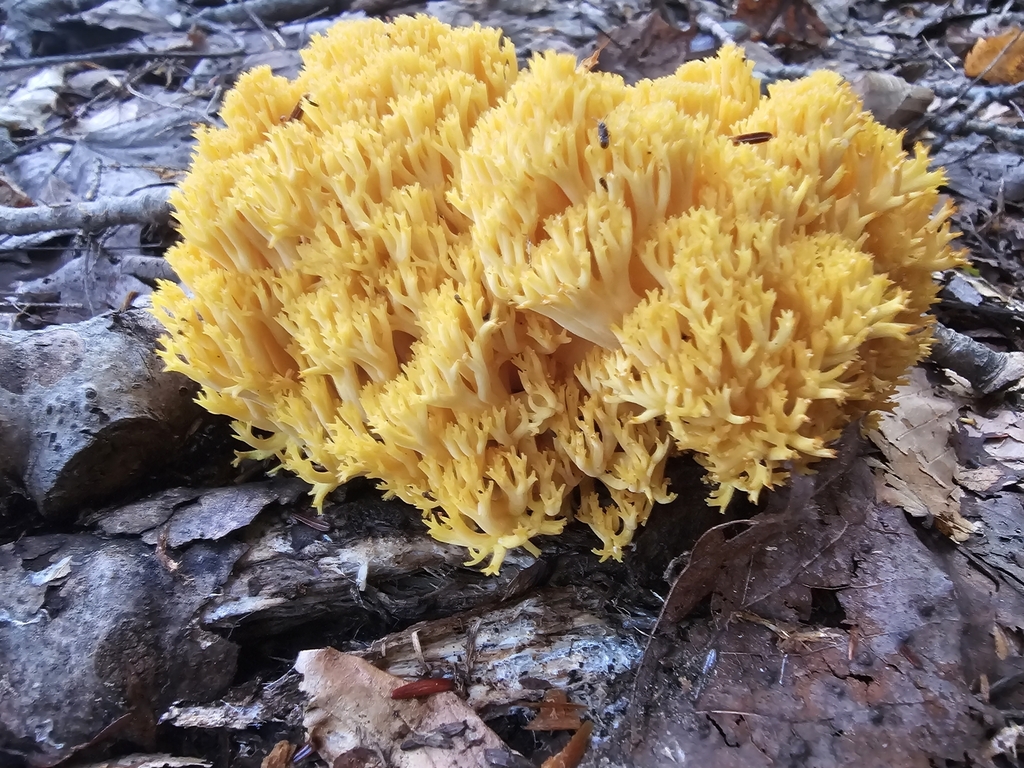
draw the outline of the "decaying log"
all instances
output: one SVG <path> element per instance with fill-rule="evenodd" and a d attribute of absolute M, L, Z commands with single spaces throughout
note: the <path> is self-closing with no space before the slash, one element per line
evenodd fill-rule
<path fill-rule="evenodd" d="M 100 512 L 85 520 L 111 535 L 139 535 L 144 542 L 159 547 L 172 562 L 178 549 L 195 540 L 240 536 L 248 548 L 221 589 L 206 602 L 198 618 L 205 629 L 252 637 L 276 634 L 324 617 L 342 617 L 354 625 L 363 622 L 389 627 L 438 615 L 454 613 L 499 600 L 516 572 L 512 566 L 499 578 L 484 577 L 477 569 L 463 567 L 465 550 L 430 539 L 415 510 L 397 501 L 386 501 L 370 486 L 342 500 L 328 501 L 320 517 L 311 509 L 307 485 L 295 478 L 282 478 L 211 490 L 171 489 L 117 509 Z M 532 559 L 515 553 L 509 561 L 511 566 Z"/>
<path fill-rule="evenodd" d="M 455 671 L 466 684 L 469 704 L 486 714 L 539 698 L 547 687 L 560 687 L 596 713 L 619 709 L 623 677 L 640 656 L 640 636 L 628 613 L 614 608 L 600 575 L 616 568 L 618 589 L 623 590 L 625 565 L 600 564 L 594 556 L 565 554 L 573 568 L 554 568 L 561 584 L 544 588 L 516 579 L 516 565 L 526 566 L 533 558 L 514 552 L 500 577 L 486 577 L 463 565 L 465 550 L 429 539 L 415 511 L 397 501 L 384 501 L 369 484 L 353 484 L 344 499 L 329 499 L 321 518 L 310 513 L 306 486 L 292 477 L 211 489 L 173 489 L 81 519 L 102 535 L 28 537 L 0 548 L 0 593 L 12 596 L 0 617 L 0 743 L 19 745 L 12 754 L 46 767 L 90 742 L 110 736 L 145 745 L 157 718 L 183 724 L 216 715 L 209 707 L 234 676 L 236 644 L 259 643 L 265 637 L 328 621 L 353 638 L 361 626 L 374 636 L 421 619 L 425 622 L 363 648 L 362 655 L 391 673 L 419 677 L 425 668 Z M 239 727 L 258 725 L 251 718 L 284 721 L 295 714 L 276 710 L 282 698 L 250 702 L 251 716 L 222 719 Z M 201 715 L 180 706 L 191 703 L 208 705 Z"/>
<path fill-rule="evenodd" d="M 221 591 L 208 602 L 201 613 L 202 626 L 213 630 L 243 632 L 252 635 L 274 634 L 323 617 L 339 617 L 355 626 L 360 622 L 383 629 L 439 615 L 447 615 L 499 602 L 516 571 L 512 566 L 497 578 L 483 576 L 478 569 L 464 567 L 465 550 L 430 539 L 414 510 L 399 502 L 382 500 L 376 491 L 370 490 L 356 499 L 326 505 L 322 517 L 311 512 L 305 494 L 291 509 L 300 516 L 282 512 L 279 519 L 251 529 L 250 547 Z M 330 530 L 318 531 L 301 521 L 310 517 Z M 518 553 L 509 561 L 511 565 L 529 563 L 530 557 Z"/>

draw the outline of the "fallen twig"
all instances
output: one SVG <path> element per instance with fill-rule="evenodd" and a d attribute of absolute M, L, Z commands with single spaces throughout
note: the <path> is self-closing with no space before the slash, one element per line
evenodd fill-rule
<path fill-rule="evenodd" d="M 1024 376 L 1024 352 L 998 352 L 964 335 L 950 329 L 941 324 L 935 324 L 934 331 L 936 345 L 932 348 L 930 358 L 935 363 L 952 371 L 966 379 L 978 395 L 986 396 L 1003 390 L 1019 382 Z"/>
<path fill-rule="evenodd" d="M 1003 102 L 1024 95 L 1024 82 L 1011 85 L 972 85 L 965 89 L 959 84 L 955 82 L 937 82 L 927 84 L 940 98 L 968 98 L 973 99 L 981 97 L 990 102 Z"/>
<path fill-rule="evenodd" d="M 128 59 L 185 59 L 226 58 L 244 56 L 248 53 L 242 49 L 221 52 L 182 50 L 143 51 L 135 50 L 85 53 L 36 57 L 24 59 L 13 59 L 0 62 L 0 72 L 21 69 L 80 63 L 95 63 Z"/>
<path fill-rule="evenodd" d="M 955 133 L 975 133 L 987 136 L 995 140 L 1020 145 L 1024 144 L 1024 129 L 1011 127 L 975 119 L 969 119 L 965 121 L 960 118 L 946 118 L 931 116 L 928 121 L 935 129 L 946 135 L 951 135 Z"/>
<path fill-rule="evenodd" d="M 798 65 L 785 65 L 773 66 L 765 64 L 755 63 L 754 75 L 759 78 L 769 83 L 781 80 L 794 80 L 806 77 L 816 70 Z"/>
<path fill-rule="evenodd" d="M 251 24 L 253 15 L 264 22 L 292 21 L 323 12 L 332 15 L 347 10 L 347 5 L 337 0 L 243 0 L 234 4 L 204 8 L 195 15 L 198 20 L 232 24 Z"/>
<path fill-rule="evenodd" d="M 11 297 L 0 299 L 0 314 L 5 313 L 15 313 L 22 314 L 29 310 L 82 309 L 82 305 L 75 303 L 45 302 L 35 302 L 27 301 L 23 302 Z"/>
<path fill-rule="evenodd" d="M 356 11 L 361 11 L 369 15 L 384 13 L 389 12 L 399 7 L 411 4 L 406 0 L 354 0 L 351 5 L 351 10 Z"/>
<path fill-rule="evenodd" d="M 0 207 L 0 234 L 15 235 L 24 235 L 57 230 L 73 230 L 98 231 L 113 226 L 128 224 L 148 224 L 163 223 L 169 218 L 171 209 L 168 201 L 169 187 L 159 187 L 126 197 L 111 197 L 89 202 L 70 203 L 64 205 L 21 208 Z"/>

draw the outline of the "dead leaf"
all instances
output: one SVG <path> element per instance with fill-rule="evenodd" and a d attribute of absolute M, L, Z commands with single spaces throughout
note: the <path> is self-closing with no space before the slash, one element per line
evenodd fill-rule
<path fill-rule="evenodd" d="M 986 122 L 991 122 L 1013 126 L 1019 122 L 1019 118 L 1016 112 L 1009 105 L 993 102 L 984 107 L 977 115 L 977 119 Z"/>
<path fill-rule="evenodd" d="M 972 78 L 978 77 L 992 84 L 1015 84 L 1024 80 L 1024 32 L 1019 28 L 1013 27 L 999 35 L 979 39 L 965 59 L 964 64 L 965 75 Z"/>
<path fill-rule="evenodd" d="M 595 68 L 598 63 L 599 59 L 601 53 L 610 41 L 606 39 L 598 45 L 593 52 L 580 62 L 577 68 L 578 71 L 583 72 L 589 72 Z"/>
<path fill-rule="evenodd" d="M 542 700 L 538 705 L 538 715 L 526 726 L 526 730 L 542 731 L 575 730 L 581 728 L 580 710 L 585 710 L 586 706 L 569 703 L 568 697 L 565 691 L 560 689 L 550 689 L 545 694 Z"/>
<path fill-rule="evenodd" d="M 830 38 L 829 28 L 822 22 L 813 6 L 806 0 L 739 0 L 733 18 L 746 24 L 754 32 L 753 39 L 761 39 L 769 43 L 784 45 L 803 44 L 818 48 Z"/>
<path fill-rule="evenodd" d="M 46 122 L 56 106 L 60 91 L 64 85 L 64 73 L 62 67 L 50 67 L 41 70 L 27 79 L 22 86 L 6 97 L 0 107 L 0 125 L 12 130 L 27 130 L 39 132 L 45 128 Z"/>
<path fill-rule="evenodd" d="M 269 754 L 264 758 L 261 764 L 261 768 L 287 768 L 292 756 L 294 749 L 293 745 L 287 741 L 279 741 L 273 748 Z"/>
<path fill-rule="evenodd" d="M 81 19 L 88 24 L 111 30 L 128 29 L 143 33 L 160 33 L 173 31 L 174 27 L 168 19 L 139 0 L 107 0 L 107 1 L 83 11 L 79 14 Z"/>
<path fill-rule="evenodd" d="M 998 755 L 1009 754 L 1016 760 L 1017 754 L 1017 743 L 1024 735 L 1024 726 L 1015 724 L 1003 727 L 990 741 L 986 750 L 985 755 L 990 758 L 994 757 Z"/>
<path fill-rule="evenodd" d="M 21 208 L 33 207 L 36 203 L 19 187 L 15 183 L 4 176 L 0 174 L 0 206 L 6 207 Z"/>
<path fill-rule="evenodd" d="M 886 457 L 887 467 L 871 460 L 875 473 L 877 494 L 881 501 L 903 509 L 915 517 L 933 516 L 937 528 L 945 535 L 960 542 L 979 532 L 980 526 L 965 519 L 960 512 L 961 489 L 955 482 L 957 467 L 955 452 L 950 440 L 958 415 L 957 403 L 936 395 L 922 368 L 913 368 L 907 385 L 900 387 L 893 399 L 895 406 L 892 412 L 881 414 L 878 429 L 870 432 L 870 438 Z"/>
<path fill-rule="evenodd" d="M 979 666 L 977 650 L 963 639 L 975 613 L 990 610 L 992 599 L 1022 601 L 1018 594 L 979 579 L 982 589 L 970 593 L 950 574 L 972 573 L 971 561 L 958 549 L 948 557 L 929 546 L 906 518 L 875 502 L 871 475 L 859 460 L 823 491 L 811 477 L 812 492 L 792 499 L 811 516 L 752 540 L 760 515 L 747 523 L 751 528 L 724 542 L 727 548 L 708 600 L 702 600 L 704 585 L 684 573 L 679 580 L 699 588 L 702 611 L 689 614 L 684 626 L 659 624 L 655 637 L 668 647 L 637 691 L 633 704 L 645 714 L 631 745 L 625 738 L 610 764 L 649 768 L 675 764 L 766 768 L 795 763 L 822 768 L 849 766 L 923 766 L 958 760 L 968 762 L 985 747 L 986 725 L 970 713 L 978 701 L 968 682 L 982 674 L 1004 676 L 985 658 Z M 757 621 L 733 621 L 739 610 Z M 745 548 L 732 545 L 739 538 L 748 538 Z"/>
<path fill-rule="evenodd" d="M 866 72 L 851 83 L 853 87 L 860 97 L 866 109 L 871 112 L 877 121 L 892 129 L 899 130 L 906 127 L 921 117 L 934 99 L 934 92 L 926 87 L 912 85 L 902 78 L 891 74 L 879 72 Z"/>
<path fill-rule="evenodd" d="M 576 768 L 582 760 L 588 747 L 593 725 L 590 721 L 586 721 L 576 732 L 565 747 L 561 751 L 544 762 L 541 768 Z"/>
<path fill-rule="evenodd" d="M 1021 422 L 1019 414 L 1012 407 L 1005 407 L 985 415 L 977 413 L 972 414 L 972 423 L 966 426 L 966 432 L 971 436 L 980 438 L 984 441 L 983 452 L 989 460 L 1000 462 L 1006 467 L 1024 469 L 1024 426 Z"/>
<path fill-rule="evenodd" d="M 348 765 L 353 755 L 374 756 L 393 768 L 489 768 L 485 750 L 509 751 L 505 745 L 461 699 L 452 692 L 441 693 L 422 699 L 392 700 L 391 691 L 406 681 L 380 670 L 357 657 L 326 648 L 300 652 L 294 668 L 305 677 L 300 687 L 309 697 L 304 724 L 321 757 L 330 765 Z M 445 731 L 453 723 L 465 723 L 465 728 Z M 430 734 L 444 734 L 448 739 L 432 740 Z M 411 738 L 414 742 L 409 750 L 402 748 Z"/>
<path fill-rule="evenodd" d="M 1010 650 L 1007 638 L 1001 627 L 997 624 L 992 624 L 992 631 L 996 656 L 1001 660 L 1005 660 L 1010 654 Z"/>
<path fill-rule="evenodd" d="M 628 82 L 634 82 L 643 78 L 654 78 L 670 74 L 691 58 L 690 45 L 697 32 L 696 27 L 682 29 L 666 21 L 659 12 L 655 11 L 632 20 L 598 37 L 598 46 L 601 51 L 597 68 L 601 71 L 618 73 Z"/>

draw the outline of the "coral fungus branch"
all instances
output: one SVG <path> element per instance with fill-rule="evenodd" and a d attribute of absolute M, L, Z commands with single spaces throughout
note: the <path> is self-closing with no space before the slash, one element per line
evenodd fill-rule
<path fill-rule="evenodd" d="M 930 170 L 924 149 L 908 156 L 898 135 L 875 122 L 840 77 L 826 72 L 773 86 L 766 98 L 738 48 L 727 46 L 713 59 L 688 63 L 671 76 L 628 86 L 617 76 L 591 71 L 565 54 L 540 54 L 520 73 L 514 49 L 496 29 L 456 29 L 420 16 L 341 22 L 303 52 L 303 71 L 291 82 L 259 67 L 241 78 L 224 103 L 224 129 L 200 128 L 192 170 L 172 198 L 183 239 L 167 255 L 182 284 L 162 283 L 153 308 L 167 328 L 163 360 L 203 384 L 202 404 L 236 420 L 240 439 L 310 482 L 316 499 L 355 476 L 376 477 L 382 489 L 419 509 L 432 536 L 468 548 L 470 560 L 495 573 L 507 551 L 559 532 L 574 513 L 595 531 L 600 556 L 619 558 L 654 504 L 671 499 L 663 468 L 673 452 L 690 451 L 708 470 L 712 502 L 724 507 L 736 491 L 754 497 L 822 457 L 847 423 L 885 404 L 899 379 L 928 349 L 934 271 L 959 264 L 949 227 L 950 208 L 938 205 L 942 173 Z"/>

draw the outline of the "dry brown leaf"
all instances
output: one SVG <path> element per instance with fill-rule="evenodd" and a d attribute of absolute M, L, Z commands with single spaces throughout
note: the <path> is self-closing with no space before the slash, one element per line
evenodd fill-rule
<path fill-rule="evenodd" d="M 1000 35 L 979 39 L 966 57 L 964 64 L 965 75 L 972 78 L 979 77 L 988 82 L 995 84 L 1015 84 L 1024 80 L 1024 34 L 1018 27 L 1012 27 Z"/>
<path fill-rule="evenodd" d="M 1003 463 L 1007 466 L 1024 469 L 1024 427 L 1018 413 L 1012 408 L 1003 406 L 1000 410 L 983 415 L 979 413 L 972 413 L 971 423 L 965 425 L 969 435 L 980 437 L 984 440 L 984 453 L 989 459 Z"/>
<path fill-rule="evenodd" d="M 802 44 L 818 47 L 824 44 L 830 37 L 829 29 L 820 19 L 814 7 L 806 0 L 739 0 L 734 16 L 735 20 L 744 22 L 754 31 L 755 37 L 763 39 L 767 42 L 785 45 Z"/>
<path fill-rule="evenodd" d="M 33 200 L 11 180 L 0 174 L 0 206 L 16 208 L 20 208 L 33 207 L 35 204 Z"/>
<path fill-rule="evenodd" d="M 292 744 L 287 741 L 279 741 L 272 749 L 263 760 L 261 764 L 261 768 L 287 768 L 292 756 L 294 749 Z"/>
<path fill-rule="evenodd" d="M 998 624 L 993 624 L 992 629 L 995 650 L 997 657 L 1001 660 L 1005 660 L 1010 654 L 1009 644 L 1005 634 L 1002 629 Z"/>
<path fill-rule="evenodd" d="M 588 747 L 593 725 L 590 721 L 585 721 L 582 726 L 573 736 L 568 743 L 558 754 L 551 757 L 542 764 L 542 768 L 576 768 L 582 760 Z"/>
<path fill-rule="evenodd" d="M 598 35 L 597 42 L 601 50 L 599 66 L 601 71 L 618 73 L 629 82 L 635 82 L 643 78 L 654 78 L 672 73 L 682 64 L 691 58 L 690 45 L 697 33 L 696 24 L 681 29 L 668 21 L 658 10 L 646 14 L 635 16 L 624 24 Z"/>
<path fill-rule="evenodd" d="M 598 63 L 601 52 L 605 49 L 610 41 L 606 39 L 600 42 L 594 51 L 582 61 L 578 65 L 577 70 L 581 72 L 591 72 Z"/>
<path fill-rule="evenodd" d="M 673 592 L 695 600 L 702 613 L 680 611 L 666 599 L 666 609 L 686 618 L 685 628 L 659 620 L 641 670 L 650 670 L 634 689 L 631 705 L 638 714 L 609 748 L 621 750 L 609 764 L 648 768 L 670 765 L 767 767 L 791 764 L 795 744 L 809 756 L 800 763 L 829 768 L 840 766 L 902 766 L 953 763 L 976 750 L 991 733 L 972 711 L 978 699 L 968 684 L 982 674 L 1005 674 L 1003 666 L 964 642 L 973 627 L 991 627 L 974 619 L 992 615 L 996 599 L 1012 599 L 1015 612 L 1023 601 L 1014 590 L 972 586 L 978 571 L 963 551 L 935 551 L 902 514 L 876 503 L 873 481 L 859 458 L 841 475 L 830 474 L 830 462 L 822 462 L 820 474 L 798 477 L 769 500 L 789 511 L 790 525 L 775 524 L 773 535 L 751 536 L 772 519 L 770 510 L 730 526 L 731 538 L 700 539 Z M 834 641 L 786 648 L 779 640 L 802 623 L 804 632 L 820 629 L 834 634 Z M 721 551 L 707 590 L 693 567 L 710 574 L 713 566 L 700 566 L 702 559 Z M 756 623 L 736 623 L 732 618 L 739 610 L 760 617 Z M 866 718 L 864 712 L 885 711 L 885 718 Z M 678 684 L 684 674 L 693 687 Z"/>
<path fill-rule="evenodd" d="M 371 758 L 394 768 L 489 768 L 486 750 L 508 751 L 500 738 L 453 692 L 440 693 L 423 699 L 392 700 L 391 691 L 407 682 L 378 669 L 357 657 L 328 648 L 301 652 L 294 666 L 304 677 L 300 688 L 310 696 L 303 724 L 321 756 L 330 765 L 364 764 Z M 357 756 L 363 763 L 352 763 L 353 756 Z"/>
<path fill-rule="evenodd" d="M 526 726 L 526 730 L 545 731 L 568 730 L 577 730 L 582 726 L 580 711 L 587 708 L 582 705 L 571 704 L 565 691 L 560 689 L 549 689 L 538 706 L 539 711 L 537 716 Z"/>
<path fill-rule="evenodd" d="M 909 383 L 899 388 L 893 399 L 896 405 L 893 411 L 880 416 L 878 429 L 871 432 L 870 437 L 886 458 L 888 467 L 872 461 L 879 500 L 898 507 L 917 517 L 933 516 L 937 530 L 957 541 L 964 541 L 972 534 L 980 532 L 980 527 L 962 517 L 959 510 L 962 491 L 955 482 L 957 461 L 949 439 L 958 415 L 957 405 L 952 401 L 938 397 L 927 380 L 924 369 L 916 368 L 911 371 Z"/>

